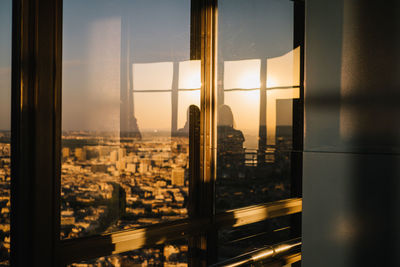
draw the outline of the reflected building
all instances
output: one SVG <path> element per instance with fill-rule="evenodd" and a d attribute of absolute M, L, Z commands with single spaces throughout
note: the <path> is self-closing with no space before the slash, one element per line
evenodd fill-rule
<path fill-rule="evenodd" d="M 131 49 L 130 41 L 131 43 L 130 27 L 128 18 L 122 15 L 121 20 L 121 47 L 120 54 L 121 52 L 120 69 L 120 137 L 123 138 L 132 138 L 141 139 L 142 136 L 137 123 L 137 120 L 134 113 L 134 100 L 132 74 L 131 53 L 132 53 Z"/>
<path fill-rule="evenodd" d="M 178 129 L 176 133 L 176 136 L 189 136 L 189 132 L 190 116 L 190 107 L 188 107 L 186 113 L 186 121 L 183 127 Z"/>

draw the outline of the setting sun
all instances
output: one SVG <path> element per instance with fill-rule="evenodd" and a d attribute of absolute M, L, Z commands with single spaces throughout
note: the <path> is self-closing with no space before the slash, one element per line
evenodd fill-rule
<path fill-rule="evenodd" d="M 184 61 L 179 63 L 179 89 L 196 89 L 201 88 L 201 61 L 199 60 L 194 60 L 190 61 Z"/>
<path fill-rule="evenodd" d="M 257 59 L 252 59 L 250 60 L 229 61 L 225 61 L 224 66 L 224 89 L 253 89 L 260 88 L 260 70 L 261 60 Z"/>

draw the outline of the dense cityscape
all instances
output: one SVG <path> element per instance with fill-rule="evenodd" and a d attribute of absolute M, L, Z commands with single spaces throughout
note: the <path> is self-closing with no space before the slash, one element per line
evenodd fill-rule
<path fill-rule="evenodd" d="M 122 138 L 105 133 L 87 132 L 64 132 L 62 152 L 61 225 L 61 239 L 73 238 L 134 228 L 187 217 L 189 144 L 186 136 L 171 137 L 170 134 L 160 133 L 145 134 L 140 138 Z M 239 143 L 244 140 L 218 140 L 220 149 L 218 160 L 220 164 L 217 173 L 219 178 L 216 185 L 217 210 L 236 208 L 252 204 L 266 202 L 289 197 L 290 189 L 290 155 L 287 151 L 291 149 L 291 137 L 277 136 L 279 149 L 274 149 L 264 155 L 265 163 L 257 162 L 257 152 L 245 149 Z M 100 258 L 89 262 L 72 264 L 77 267 L 90 266 L 129 266 L 133 264 L 175 266 L 186 266 L 188 245 L 183 241 L 176 244 L 160 245 L 114 256 Z M 0 234 L 0 266 L 8 266 L 10 243 L 10 132 L 1 132 L 0 137 L 0 200 L 1 209 Z M 230 237 L 221 232 L 223 240 Z M 274 225 L 278 228 L 283 225 Z"/>
<path fill-rule="evenodd" d="M 0 130 L 0 210 L 1 208 L 0 217 L 0 266 L 9 266 L 10 239 L 10 181 L 10 172 L 10 132 L 5 131 L 1 132 Z"/>
<path fill-rule="evenodd" d="M 71 132 L 64 132 L 63 137 L 62 160 L 62 178 L 61 239 L 72 238 L 101 233 L 135 228 L 167 221 L 185 218 L 187 214 L 186 204 L 188 195 L 188 137 L 172 137 L 162 133 L 144 134 L 142 139 L 114 137 L 105 133 Z M 186 253 L 188 249 L 187 244 L 158 246 L 110 257 L 105 257 L 85 263 L 74 264 L 70 266 L 129 266 L 133 264 L 175 266 L 186 266 Z"/>
<path fill-rule="evenodd" d="M 93 234 L 138 227 L 186 217 L 187 211 L 185 206 L 188 194 L 187 180 L 188 156 L 188 139 L 183 137 L 170 138 L 160 135 L 149 138 L 144 137 L 140 140 L 114 138 L 109 136 L 80 132 L 64 133 L 63 139 L 62 158 L 62 194 L 61 221 L 62 227 L 61 238 L 73 238 Z"/>

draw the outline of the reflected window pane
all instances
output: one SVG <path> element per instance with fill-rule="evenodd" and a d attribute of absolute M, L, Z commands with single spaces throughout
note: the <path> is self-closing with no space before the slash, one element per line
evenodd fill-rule
<path fill-rule="evenodd" d="M 248 60 L 226 61 L 224 63 L 224 89 L 236 89 L 234 88 L 243 89 L 250 89 L 254 88 L 256 89 L 260 88 L 260 59 L 251 59 L 253 60 Z"/>
<path fill-rule="evenodd" d="M 245 253 L 254 251 L 254 250 L 262 248 L 268 245 L 276 244 L 290 239 L 291 228 L 290 225 L 290 217 L 286 216 L 284 217 L 276 218 L 235 228 L 223 228 L 218 231 L 218 260 L 221 261 L 229 259 Z"/>
<path fill-rule="evenodd" d="M 138 125 L 143 133 L 144 134 L 148 132 L 165 132 L 169 137 L 171 132 L 171 119 L 172 121 L 171 112 L 171 92 L 162 93 L 134 93 L 134 108 L 136 120 Z"/>
<path fill-rule="evenodd" d="M 63 120 L 61 238 L 72 238 L 138 227 L 187 217 L 188 179 L 188 157 L 189 153 L 187 111 L 190 104 L 200 104 L 199 90 L 200 84 L 200 61 L 190 61 L 190 1 L 173 0 L 169 1 L 132 1 L 118 2 L 106 0 L 86 1 L 70 0 L 64 1 L 63 32 Z"/>
<path fill-rule="evenodd" d="M 10 186 L 11 180 L 10 161 L 11 149 L 10 145 L 11 137 L 11 133 L 10 129 L 11 125 L 11 44 L 11 11 L 12 1 L 1 1 L 0 4 L 0 266 L 9 266 L 10 244 Z"/>
<path fill-rule="evenodd" d="M 170 90 L 172 86 L 173 72 L 173 62 L 161 62 L 159 63 L 151 63 L 137 64 L 133 64 L 133 86 L 134 90 Z M 157 77 L 157 79 L 153 78 Z"/>
<path fill-rule="evenodd" d="M 201 87 L 201 61 L 199 60 L 193 60 L 189 61 L 179 62 L 179 89 L 200 89 Z"/>
<path fill-rule="evenodd" d="M 292 87 L 300 85 L 300 47 L 296 47 L 296 48 L 281 56 L 276 57 L 267 59 L 267 77 L 266 75 L 267 83 L 267 88 L 280 87 Z"/>
<path fill-rule="evenodd" d="M 293 99 L 298 99 L 300 96 L 300 88 L 291 88 L 289 89 L 279 89 L 271 90 L 267 91 L 267 110 L 266 108 L 267 116 L 267 145 L 273 146 L 277 146 L 277 139 L 288 137 L 287 141 L 291 141 L 292 121 L 289 120 L 292 118 L 293 104 Z M 278 130 L 286 127 L 287 129 L 286 135 L 284 136 L 277 135 Z M 278 103 L 286 103 L 286 105 L 278 105 Z M 287 149 L 291 147 L 284 147 Z"/>
<path fill-rule="evenodd" d="M 291 164 L 294 100 L 300 98 L 300 49 L 293 47 L 293 1 L 261 0 L 244 1 L 228 0 L 220 0 L 218 6 L 218 69 L 217 82 L 218 86 L 217 131 L 217 156 L 216 209 L 221 211 L 290 197 Z"/>

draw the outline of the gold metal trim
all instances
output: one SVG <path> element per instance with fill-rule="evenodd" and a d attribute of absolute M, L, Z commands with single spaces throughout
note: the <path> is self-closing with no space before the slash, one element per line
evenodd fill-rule
<path fill-rule="evenodd" d="M 89 237 L 60 241 L 60 261 L 64 264 L 90 259 L 107 255 L 116 254 L 159 244 L 183 238 L 197 234 L 203 233 L 216 226 L 219 228 L 226 227 L 236 227 L 247 224 L 259 222 L 268 219 L 298 213 L 302 211 L 302 201 L 301 198 L 289 199 L 258 205 L 228 211 L 221 213 L 215 215 L 215 225 L 212 219 L 206 218 L 192 220 L 188 219 L 154 225 L 139 229 L 129 230 L 113 233 Z"/>
<path fill-rule="evenodd" d="M 298 251 L 301 247 L 302 243 L 301 238 L 298 238 L 290 240 L 284 242 L 259 249 L 227 260 L 216 264 L 212 265 L 212 267 L 234 267 L 246 265 L 247 266 L 248 264 L 263 261 L 268 261 L 276 259 L 282 264 L 278 265 L 281 266 L 284 264 L 291 263 L 298 261 L 301 255 L 295 254 L 288 255 L 287 253 Z M 276 264 L 272 265 L 276 267 Z"/>
<path fill-rule="evenodd" d="M 287 215 L 302 212 L 302 198 L 295 198 L 293 199 L 288 199 L 269 203 L 260 205 L 256 205 L 239 209 L 232 210 L 221 213 L 216 215 L 216 222 L 218 226 L 228 226 L 236 227 L 248 224 L 259 222 L 268 219 Z"/>

